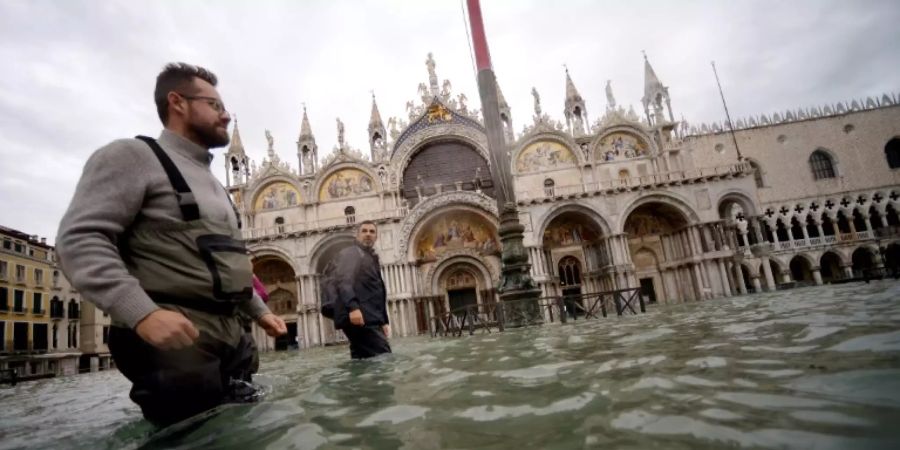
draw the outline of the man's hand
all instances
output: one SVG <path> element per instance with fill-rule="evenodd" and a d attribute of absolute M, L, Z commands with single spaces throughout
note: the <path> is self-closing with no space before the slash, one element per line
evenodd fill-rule
<path fill-rule="evenodd" d="M 260 327 L 264 329 L 269 336 L 276 337 L 286 334 L 287 330 L 285 322 L 278 316 L 272 313 L 267 313 L 260 317 L 257 322 Z"/>
<path fill-rule="evenodd" d="M 365 324 L 364 318 L 362 313 L 360 309 L 356 309 L 349 312 L 349 317 L 351 324 L 358 326 L 364 326 Z"/>
<path fill-rule="evenodd" d="M 199 336 L 199 332 L 190 320 L 180 313 L 163 309 L 158 309 L 144 317 L 135 327 L 135 331 L 142 339 L 160 350 L 177 350 L 191 346 Z"/>
<path fill-rule="evenodd" d="M 386 324 L 382 326 L 382 330 L 385 337 L 389 339 L 391 336 L 391 329 L 389 324 Z"/>

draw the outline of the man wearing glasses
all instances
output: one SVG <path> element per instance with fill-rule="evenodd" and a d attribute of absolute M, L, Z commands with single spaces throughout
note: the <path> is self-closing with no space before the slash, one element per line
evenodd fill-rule
<path fill-rule="evenodd" d="M 286 334 L 285 324 L 253 293 L 251 265 L 239 231 L 239 217 L 225 190 L 210 171 L 211 149 L 229 144 L 227 127 L 231 119 L 216 90 L 217 76 L 203 68 L 181 63 L 168 64 L 157 77 L 154 99 L 164 129 L 157 139 L 142 136 L 114 141 L 96 151 L 88 160 L 69 207 L 60 224 L 56 247 L 64 273 L 84 298 L 112 316 L 109 347 L 118 369 L 133 383 L 130 396 L 141 408 L 146 419 L 162 427 L 228 402 L 254 401 L 257 397 L 252 386 L 239 380 L 249 379 L 254 349 L 238 318 L 239 312 L 250 316 L 271 336 Z"/>

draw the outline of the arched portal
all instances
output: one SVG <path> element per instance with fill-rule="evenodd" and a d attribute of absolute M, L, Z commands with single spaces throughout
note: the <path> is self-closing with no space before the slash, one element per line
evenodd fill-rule
<path fill-rule="evenodd" d="M 693 254 L 685 228 L 689 223 L 687 218 L 677 207 L 661 202 L 649 202 L 639 206 L 632 211 L 625 220 L 624 231 L 628 239 L 628 250 L 635 269 L 635 275 L 642 290 L 642 294 L 652 299 L 668 302 L 700 299 L 700 281 L 695 279 L 695 272 L 685 260 Z M 670 265 L 669 269 L 664 273 L 659 266 L 664 263 Z M 677 265 L 679 261 L 685 261 L 683 265 L 671 267 L 672 263 Z"/>
<path fill-rule="evenodd" d="M 797 254 L 790 262 L 789 266 L 792 278 L 795 282 L 808 283 L 810 284 L 814 282 L 812 272 L 812 267 L 808 259 Z"/>
<path fill-rule="evenodd" d="M 563 294 L 565 308 L 568 315 L 573 318 L 584 313 L 584 308 L 579 296 L 582 294 L 582 267 L 581 262 L 575 257 L 570 255 L 562 258 L 557 265 L 557 269 L 559 280 L 559 284 Z"/>
<path fill-rule="evenodd" d="M 479 296 L 479 287 L 484 287 L 484 280 L 478 280 L 482 278 L 480 271 L 472 264 L 465 262 L 458 262 L 449 266 L 443 271 L 438 280 L 441 291 L 445 292 L 447 309 L 455 312 L 459 315 L 463 314 L 466 307 L 477 305 L 483 301 Z"/>
<path fill-rule="evenodd" d="M 875 257 L 871 250 L 865 247 L 860 247 L 854 251 L 851 258 L 854 277 L 862 278 L 872 276 L 876 265 L 875 262 Z"/>
<path fill-rule="evenodd" d="M 601 285 L 609 282 L 609 280 L 598 281 L 597 277 L 601 268 L 610 264 L 611 260 L 603 236 L 603 232 L 599 224 L 584 212 L 576 210 L 569 210 L 556 215 L 547 225 L 542 236 L 542 246 L 550 265 L 550 272 L 556 279 L 556 286 L 562 295 L 572 296 L 602 290 Z"/>
<path fill-rule="evenodd" d="M 298 301 L 300 294 L 296 279 L 296 275 L 291 265 L 277 256 L 265 255 L 252 260 L 254 273 L 261 281 L 269 294 L 269 306 L 272 312 L 283 318 L 288 326 L 288 334 L 275 339 L 275 350 L 286 350 L 296 347 L 297 343 L 298 329 L 297 321 L 298 317 Z"/>
<path fill-rule="evenodd" d="M 843 278 L 841 267 L 841 258 L 834 252 L 829 251 L 824 253 L 820 259 L 821 277 L 822 275 L 823 282 L 832 282 Z"/>

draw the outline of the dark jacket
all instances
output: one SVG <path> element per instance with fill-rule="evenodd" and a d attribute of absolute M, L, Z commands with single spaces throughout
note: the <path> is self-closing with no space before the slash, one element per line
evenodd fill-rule
<path fill-rule="evenodd" d="M 339 277 L 338 290 L 339 305 L 335 305 L 335 325 L 338 329 L 353 326 L 349 322 L 349 312 L 355 309 L 360 309 L 363 315 L 366 326 L 377 326 L 389 324 L 388 314 L 386 308 L 386 289 L 381 275 L 379 259 L 374 250 L 363 246 L 358 243 L 354 243 L 341 251 L 337 256 L 335 270 Z"/>

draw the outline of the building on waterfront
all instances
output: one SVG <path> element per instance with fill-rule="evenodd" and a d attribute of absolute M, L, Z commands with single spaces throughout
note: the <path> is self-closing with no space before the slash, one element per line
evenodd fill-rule
<path fill-rule="evenodd" d="M 47 244 L 45 239 L 5 227 L 0 227 L 0 238 L 2 242 L 0 249 L 0 370 L 13 369 L 21 379 L 74 374 L 78 373 L 80 352 L 79 345 L 79 319 L 80 297 L 69 287 L 56 262 L 53 247 Z"/>
<path fill-rule="evenodd" d="M 517 200 L 534 278 L 545 296 L 613 290 L 640 286 L 649 302 L 688 302 L 875 275 L 897 266 L 900 195 L 900 108 L 896 94 L 739 119 L 733 124 L 692 125 L 676 119 L 667 88 L 644 59 L 645 92 L 639 112 L 616 104 L 611 84 L 606 85 L 607 104 L 592 122 L 586 104 L 567 70 L 560 87 L 565 97 L 564 122 L 555 120 L 542 110 L 538 91 L 532 90 L 534 110 L 521 132 L 515 132 L 512 112 L 500 91 L 499 98 Z M 304 110 L 291 158 L 281 158 L 268 131 L 267 157 L 258 165 L 248 159 L 237 123 L 225 161 L 227 185 L 245 223 L 244 236 L 253 252 L 254 270 L 271 291 L 270 307 L 288 322 L 290 335 L 274 347 L 325 345 L 341 338 L 318 313 L 318 279 L 327 261 L 351 241 L 354 224 L 373 219 L 380 230 L 378 244 L 394 333 L 403 336 L 426 332 L 430 315 L 464 305 L 497 301 L 495 286 L 500 272 L 497 213 L 486 139 L 480 113 L 469 108 L 464 94 L 453 95 L 449 81 L 440 82 L 429 54 L 427 82 L 419 84 L 417 100 L 407 103 L 408 117 L 383 121 L 373 96 L 365 155 L 345 140 L 343 122 L 337 121 L 337 145 L 324 156 Z"/>

